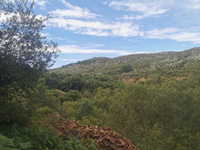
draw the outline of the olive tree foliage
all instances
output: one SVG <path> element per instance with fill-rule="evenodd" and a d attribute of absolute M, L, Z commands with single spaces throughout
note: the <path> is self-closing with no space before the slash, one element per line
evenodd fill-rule
<path fill-rule="evenodd" d="M 34 2 L 30 4 L 27 0 L 0 0 L 0 56 L 1 62 L 0 71 L 3 72 L 0 76 L 1 83 L 4 83 L 6 77 L 10 82 L 6 81 L 7 84 L 11 82 L 13 83 L 12 79 L 11 74 L 16 73 L 14 79 L 15 81 L 20 80 L 21 83 L 24 77 L 36 75 L 31 71 L 40 72 L 51 66 L 54 63 L 53 58 L 56 57 L 56 51 L 58 53 L 57 44 L 51 41 L 47 41 L 46 37 L 41 34 L 42 29 L 45 27 L 44 22 L 49 19 L 49 16 L 45 17 L 39 17 L 35 14 L 33 10 Z M 16 67 L 12 67 L 13 64 Z M 11 69 L 16 68 L 13 70 Z M 24 72 L 21 74 L 19 73 Z"/>
<path fill-rule="evenodd" d="M 36 15 L 33 10 L 34 2 L 32 3 L 28 0 L 0 0 L 0 119 L 0 124 L 3 122 L 14 122 L 20 118 L 15 115 L 24 114 L 24 112 L 17 112 L 24 110 L 26 102 L 25 95 L 31 91 L 36 85 L 38 79 L 44 71 L 54 63 L 54 59 L 57 55 L 56 54 L 58 51 L 57 44 L 51 41 L 48 41 L 47 38 L 41 32 L 45 27 L 45 23 L 49 18 L 49 16 L 45 17 Z"/>

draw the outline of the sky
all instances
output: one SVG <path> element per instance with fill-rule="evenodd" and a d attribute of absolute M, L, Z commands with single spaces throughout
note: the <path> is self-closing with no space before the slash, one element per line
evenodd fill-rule
<path fill-rule="evenodd" d="M 60 50 L 59 56 L 56 61 L 53 67 L 54 68 L 60 67 L 67 64 L 95 57 L 107 57 L 112 58 L 124 55 L 143 53 L 150 53 L 170 51 L 180 51 L 200 46 L 200 0 L 35 0 L 35 4 L 34 9 L 36 14 L 45 16 L 48 14 L 52 17 L 46 23 L 46 27 L 42 32 L 42 34 L 46 35 L 48 39 L 57 42 Z"/>

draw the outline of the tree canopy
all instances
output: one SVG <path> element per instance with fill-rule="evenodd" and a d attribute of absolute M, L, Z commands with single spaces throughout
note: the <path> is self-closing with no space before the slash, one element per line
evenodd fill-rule
<path fill-rule="evenodd" d="M 37 85 L 37 81 L 44 71 L 54 63 L 54 59 L 57 55 L 56 54 L 58 51 L 57 44 L 51 41 L 48 41 L 46 37 L 41 33 L 45 26 L 45 21 L 49 20 L 49 16 L 45 17 L 36 15 L 33 9 L 34 3 L 31 3 L 27 0 L 17 0 L 13 1 L 9 0 L 1 0 L 0 3 L 0 118 L 1 118 L 0 122 L 15 122 L 16 118 L 17 110 L 25 110 L 19 107 L 25 107 L 23 99 L 27 94 L 27 90 L 29 92 Z"/>
<path fill-rule="evenodd" d="M 38 16 L 34 13 L 33 8 L 34 3 L 30 3 L 26 0 L 16 0 L 14 2 L 7 0 L 1 0 L 0 3 L 0 46 L 0 56 L 1 64 L 0 68 L 2 73 L 0 79 L 1 83 L 5 83 L 5 79 L 10 80 L 11 81 L 6 83 L 12 83 L 17 81 L 24 77 L 29 75 L 33 75 L 33 70 L 38 71 L 42 71 L 49 67 L 54 63 L 54 59 L 56 56 L 56 51 L 58 53 L 57 44 L 51 41 L 48 41 L 46 37 L 41 33 L 42 29 L 45 27 L 44 23 L 49 17 Z M 11 82 L 12 78 L 10 74 L 14 72 L 19 75 L 14 77 L 16 80 Z M 24 72 L 21 74 L 19 73 Z"/>

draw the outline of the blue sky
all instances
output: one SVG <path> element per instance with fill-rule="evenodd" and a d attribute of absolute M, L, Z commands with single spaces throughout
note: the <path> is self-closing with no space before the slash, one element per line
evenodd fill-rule
<path fill-rule="evenodd" d="M 81 60 L 88 59 L 94 57 L 109 57 L 111 58 L 124 55 L 142 53 L 170 51 L 178 51 L 200 46 L 200 0 L 131 0 L 35 0 L 35 7 L 34 7 L 36 14 L 45 16 L 49 13 L 52 18 L 46 22 L 47 27 L 41 32 L 50 39 L 58 43 L 59 48 L 61 52 L 55 63 L 54 68 Z"/>

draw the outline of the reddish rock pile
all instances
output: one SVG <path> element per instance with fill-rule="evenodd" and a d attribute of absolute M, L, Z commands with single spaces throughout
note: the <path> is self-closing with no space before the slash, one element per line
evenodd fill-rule
<path fill-rule="evenodd" d="M 69 135 L 72 135 L 79 139 L 86 139 L 91 138 L 95 140 L 96 141 L 95 144 L 99 150 L 140 150 L 133 145 L 131 141 L 126 139 L 121 135 L 112 130 L 110 127 L 102 127 L 94 126 L 82 125 L 75 121 L 71 121 L 64 119 L 57 114 L 53 114 L 55 115 L 49 115 L 49 118 L 51 118 L 49 123 L 53 125 L 53 127 L 57 129 L 60 133 L 62 137 L 67 139 Z M 89 143 L 85 143 L 86 148 L 88 144 Z"/>

